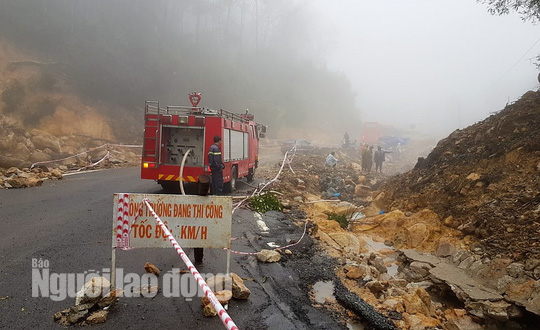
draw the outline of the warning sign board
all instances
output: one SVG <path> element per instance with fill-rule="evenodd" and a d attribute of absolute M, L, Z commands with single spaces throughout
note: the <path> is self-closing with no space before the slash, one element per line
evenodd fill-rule
<path fill-rule="evenodd" d="M 148 208 L 142 201 L 146 198 L 155 212 L 164 223 L 174 237 L 182 247 L 193 248 L 230 248 L 232 212 L 232 198 L 224 196 L 203 196 L 181 195 L 145 194 L 117 193 L 114 197 L 113 222 L 113 246 L 120 248 L 170 248 L 171 244 Z"/>

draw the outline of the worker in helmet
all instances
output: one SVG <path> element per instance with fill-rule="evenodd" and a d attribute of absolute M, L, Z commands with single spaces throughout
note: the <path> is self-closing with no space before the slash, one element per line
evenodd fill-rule
<path fill-rule="evenodd" d="M 208 155 L 208 160 L 211 172 L 211 194 L 216 195 L 223 195 L 223 170 L 225 167 L 222 160 L 222 155 L 220 147 L 222 143 L 220 135 L 216 135 L 213 140 L 214 144 L 210 147 Z"/>

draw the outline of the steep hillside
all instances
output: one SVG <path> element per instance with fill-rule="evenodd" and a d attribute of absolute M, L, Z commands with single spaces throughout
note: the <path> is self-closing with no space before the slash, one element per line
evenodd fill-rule
<path fill-rule="evenodd" d="M 122 116 L 126 111 L 116 108 L 113 112 L 109 106 L 86 99 L 82 99 L 70 89 L 63 79 L 62 63 L 48 61 L 46 57 L 28 53 L 0 39 L 0 168 L 19 167 L 27 167 L 36 162 L 47 161 L 73 155 L 108 142 L 120 142 L 135 143 L 138 130 L 132 129 L 137 126 L 133 116 Z"/>
<path fill-rule="evenodd" d="M 518 101 L 505 107 L 505 109 L 476 124 L 461 130 L 457 130 L 439 142 L 432 152 L 425 158 L 420 158 L 414 169 L 387 182 L 382 190 L 385 194 L 378 198 L 379 206 L 387 210 L 396 209 L 413 212 L 428 208 L 436 212 L 444 221 L 446 225 L 458 229 L 465 235 L 470 235 L 478 239 L 485 255 L 492 257 L 501 256 L 516 260 L 523 260 L 529 258 L 540 258 L 540 92 L 529 91 Z"/>

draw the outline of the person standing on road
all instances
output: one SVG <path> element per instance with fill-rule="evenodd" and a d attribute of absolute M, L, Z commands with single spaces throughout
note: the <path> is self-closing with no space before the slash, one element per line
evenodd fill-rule
<path fill-rule="evenodd" d="M 349 132 L 345 132 L 343 142 L 343 146 L 344 148 L 348 148 L 350 144 L 350 139 L 348 133 Z"/>
<path fill-rule="evenodd" d="M 375 171 L 376 172 L 382 173 L 382 165 L 385 160 L 385 154 L 386 152 L 382 150 L 381 146 L 378 146 L 378 150 L 374 153 Z"/>
<path fill-rule="evenodd" d="M 335 153 L 333 150 L 327 157 L 325 163 L 325 165 L 333 168 L 337 165 L 338 161 L 336 157 L 335 158 Z"/>
<path fill-rule="evenodd" d="M 218 134 L 213 138 L 214 144 L 210 147 L 208 155 L 208 160 L 211 172 L 211 194 L 216 195 L 223 195 L 223 170 L 225 167 L 222 160 L 222 155 L 220 147 L 222 143 L 221 142 L 221 138 Z"/>
<path fill-rule="evenodd" d="M 373 146 L 370 146 L 365 148 L 362 154 L 362 169 L 368 173 L 371 171 L 373 162 Z"/>

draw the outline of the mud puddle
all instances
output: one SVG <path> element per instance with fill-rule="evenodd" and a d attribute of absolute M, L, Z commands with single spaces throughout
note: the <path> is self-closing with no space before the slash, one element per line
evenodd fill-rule
<path fill-rule="evenodd" d="M 350 330 L 363 330 L 365 329 L 364 325 L 363 325 L 359 323 L 347 322 L 346 327 Z"/>
<path fill-rule="evenodd" d="M 327 298 L 330 299 L 334 299 L 334 283 L 331 281 L 318 281 L 312 287 L 314 295 L 314 299 L 317 303 L 322 304 L 326 303 Z"/>
<path fill-rule="evenodd" d="M 387 273 L 392 277 L 396 277 L 398 270 L 398 263 L 397 258 L 398 254 L 392 246 L 388 246 L 383 242 L 378 242 L 374 240 L 368 236 L 363 235 L 358 237 L 366 242 L 366 247 L 369 253 L 374 253 L 383 257 L 383 261 L 387 269 Z"/>

